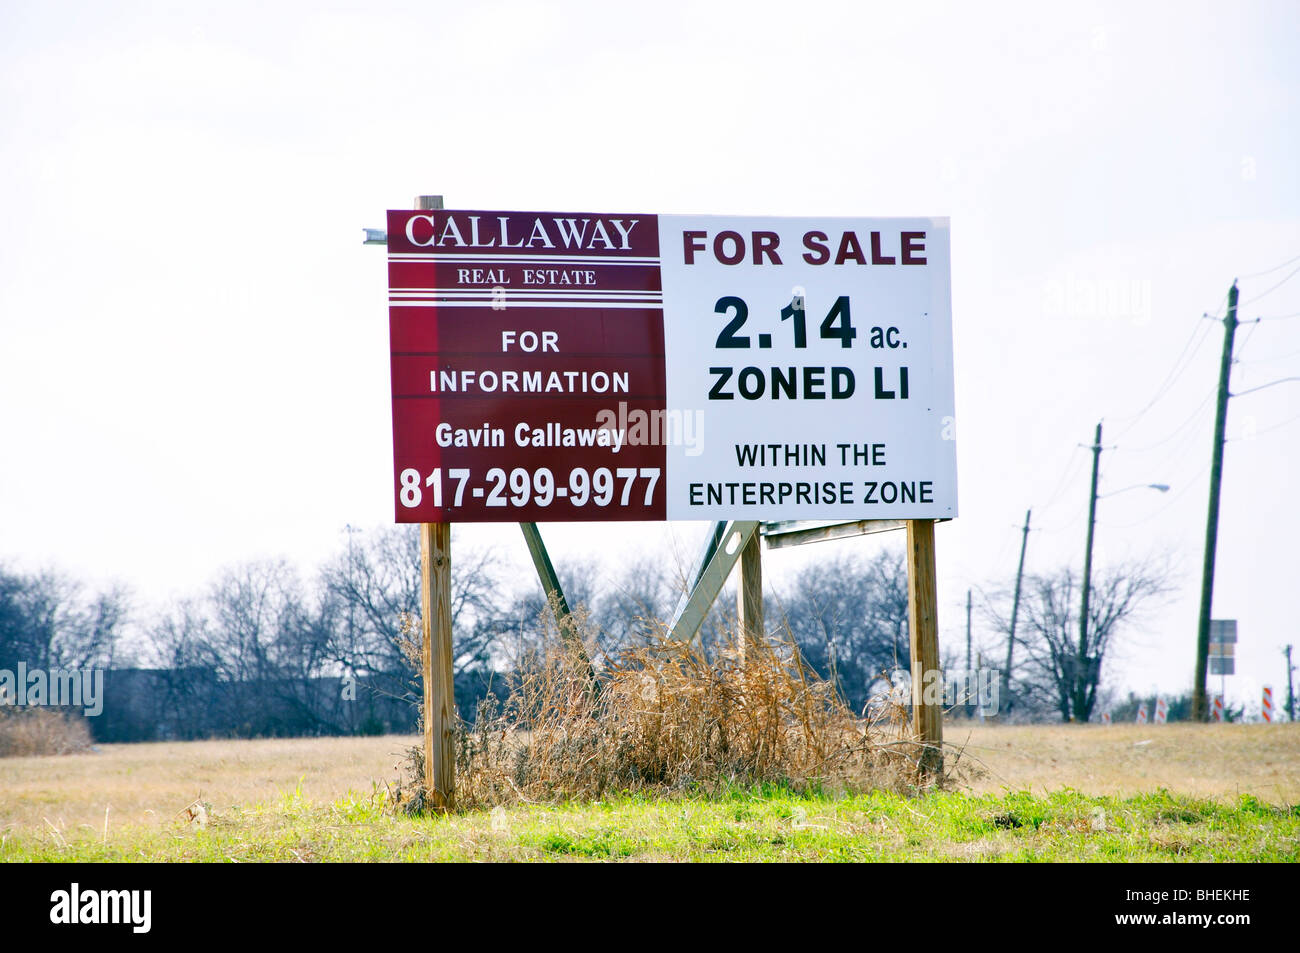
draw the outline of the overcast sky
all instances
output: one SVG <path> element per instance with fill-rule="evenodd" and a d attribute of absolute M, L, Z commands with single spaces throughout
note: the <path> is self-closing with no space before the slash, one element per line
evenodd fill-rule
<path fill-rule="evenodd" d="M 1191 685 L 1221 325 L 1211 322 L 1239 276 L 1243 319 L 1277 318 L 1239 329 L 1233 391 L 1300 374 L 1300 69 L 1300 5 L 1281 3 L 1005 5 L 614 3 L 114 4 L 5 1 L 0 21 L 0 560 L 25 570 L 53 564 L 93 580 L 123 579 L 146 607 L 199 588 L 227 563 L 282 555 L 308 569 L 343 545 L 343 526 L 380 527 L 393 519 L 385 252 L 360 245 L 361 231 L 422 193 L 444 193 L 449 207 L 763 215 L 951 216 L 960 518 L 937 529 L 942 644 L 963 642 L 965 589 L 1011 585 L 1026 508 L 1034 508 L 1026 571 L 1082 565 L 1092 428 L 1104 417 L 1101 492 L 1163 482 L 1170 492 L 1136 489 L 1099 501 L 1097 563 L 1168 551 L 1181 569 L 1178 598 L 1131 635 L 1115 676 L 1134 690 L 1184 692 Z M 1261 681 L 1286 693 L 1282 645 L 1300 639 L 1296 604 L 1300 385 L 1293 381 L 1230 401 L 1214 616 L 1240 620 L 1238 696 L 1255 701 Z M 695 552 L 704 524 L 544 525 L 556 561 L 597 555 L 614 567 L 632 550 Z M 774 588 L 790 569 L 845 549 L 873 553 L 878 537 L 766 557 Z M 517 528 L 462 526 L 456 546 L 494 545 L 525 565 Z"/>

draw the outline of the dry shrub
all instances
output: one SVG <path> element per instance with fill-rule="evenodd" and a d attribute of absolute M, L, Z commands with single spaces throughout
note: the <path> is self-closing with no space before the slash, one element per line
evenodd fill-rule
<path fill-rule="evenodd" d="M 716 793 L 732 788 L 774 783 L 795 790 L 914 790 L 918 785 L 917 746 L 907 741 L 906 712 L 897 705 L 884 706 L 866 719 L 853 713 L 828 681 L 807 670 L 793 642 L 780 640 L 741 648 L 738 640 L 710 654 L 697 647 L 662 637 L 647 647 L 628 649 L 604 660 L 595 686 L 580 638 L 586 619 L 578 612 L 568 620 L 570 639 L 547 638 L 546 649 L 519 661 L 506 702 L 485 701 L 472 725 L 461 724 L 457 741 L 456 800 L 463 809 L 507 803 L 597 799 L 613 793 L 638 792 L 667 795 L 689 792 Z M 414 814 L 425 809 L 422 748 L 409 751 L 406 775 L 391 799 L 401 809 Z"/>
<path fill-rule="evenodd" d="M 91 735 L 84 719 L 72 713 L 43 707 L 17 708 L 2 706 L 0 710 L 0 757 L 68 754 L 89 751 L 92 745 Z"/>

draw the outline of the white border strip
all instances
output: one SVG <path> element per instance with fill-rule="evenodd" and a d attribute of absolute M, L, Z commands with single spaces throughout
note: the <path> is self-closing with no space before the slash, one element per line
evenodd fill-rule
<path fill-rule="evenodd" d="M 443 253 L 393 253 L 388 256 L 390 262 L 421 261 L 472 262 L 476 261 L 509 262 L 525 262 L 563 264 L 570 264 L 586 261 L 625 265 L 658 266 L 661 262 L 660 258 L 602 256 L 579 253 L 561 256 L 553 255 L 513 254 Z"/>
<path fill-rule="evenodd" d="M 649 298 L 662 299 L 662 292 L 658 291 L 589 289 L 521 291 L 503 287 L 499 289 L 424 288 L 394 289 L 390 291 L 390 298 L 433 297 L 487 297 L 560 298 L 568 297 L 583 298 L 598 298 L 602 297 L 619 298 Z"/>
<path fill-rule="evenodd" d="M 407 307 L 436 308 L 441 307 L 488 308 L 499 310 L 539 308 L 597 309 L 611 309 L 662 310 L 662 301 L 648 302 L 608 301 L 594 302 L 531 300 L 506 302 L 481 300 L 452 301 L 390 300 L 389 307 Z"/>

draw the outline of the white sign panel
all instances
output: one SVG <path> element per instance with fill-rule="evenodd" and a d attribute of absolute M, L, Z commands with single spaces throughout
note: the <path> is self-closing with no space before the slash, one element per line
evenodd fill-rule
<path fill-rule="evenodd" d="M 667 457 L 668 516 L 675 519 L 946 518 L 957 513 L 948 219 L 744 218 L 701 216 L 659 217 L 668 407 L 698 421 L 694 442 L 669 443 Z"/>

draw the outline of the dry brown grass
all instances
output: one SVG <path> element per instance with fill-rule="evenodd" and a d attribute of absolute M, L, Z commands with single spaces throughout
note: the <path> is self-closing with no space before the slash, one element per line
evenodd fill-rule
<path fill-rule="evenodd" d="M 62 831 L 102 830 L 107 810 L 109 827 L 130 824 L 152 827 L 179 826 L 176 814 L 200 796 L 218 812 L 277 800 L 297 788 L 313 803 L 326 804 L 350 792 L 370 795 L 373 785 L 395 780 L 406 750 L 418 741 L 409 735 L 380 737 L 206 741 L 104 745 L 94 754 L 0 758 L 0 839 L 6 830 L 47 830 L 46 818 Z M 1165 787 L 1174 792 L 1211 798 L 1249 794 L 1276 803 L 1300 803 L 1300 724 L 1195 726 L 1090 726 L 1086 725 L 972 726 L 949 721 L 944 736 L 951 743 L 971 742 L 967 754 L 977 758 L 988 773 L 967 783 L 976 791 L 998 793 L 1006 787 L 1038 793 L 1072 787 L 1089 794 L 1130 794 Z"/>
<path fill-rule="evenodd" d="M 1068 787 L 1090 794 L 1130 795 L 1162 788 L 1192 796 L 1219 797 L 1247 793 L 1275 803 L 1300 803 L 1300 724 L 1247 724 L 1085 725 L 1059 724 L 1012 726 L 951 722 L 945 728 L 945 742 L 966 746 L 965 756 L 984 769 L 967 783 L 975 792 L 1000 792 L 1005 788 L 1041 793 Z"/>
<path fill-rule="evenodd" d="M 57 710 L 37 707 L 20 709 L 0 706 L 0 758 L 20 756 L 59 755 L 88 751 L 91 747 L 92 739 L 85 721 L 80 716 Z"/>
<path fill-rule="evenodd" d="M 277 801 L 300 786 L 304 796 L 316 803 L 328 803 L 348 793 L 371 794 L 372 786 L 396 777 L 398 763 L 411 740 L 407 735 L 362 738 L 229 740 L 101 745 L 96 752 L 69 756 L 19 757 L 0 759 L 0 828 L 47 829 L 46 821 L 63 831 L 88 827 L 99 833 L 105 823 L 106 811 L 110 828 L 125 823 L 155 827 L 177 825 L 177 813 L 199 797 L 219 812 Z"/>
<path fill-rule="evenodd" d="M 909 744 L 900 709 L 894 707 L 867 721 L 855 715 L 835 692 L 831 683 L 806 670 L 794 645 L 775 640 L 740 651 L 738 642 L 709 655 L 694 646 L 664 638 L 649 647 L 626 650 L 600 664 L 599 689 L 591 682 L 589 665 L 575 639 L 562 640 L 556 635 L 550 652 L 525 659 L 506 704 L 481 708 L 473 727 L 462 731 L 457 748 L 457 802 L 464 809 L 523 801 L 529 803 L 598 799 L 612 792 L 648 792 L 659 795 L 776 783 L 799 791 L 813 786 L 851 791 L 916 788 L 922 781 L 915 769 L 915 745 Z M 406 781 L 395 789 L 395 804 L 412 813 L 424 809 L 422 749 L 412 748 Z M 580 633 L 583 622 L 580 614 L 571 622 Z"/>

